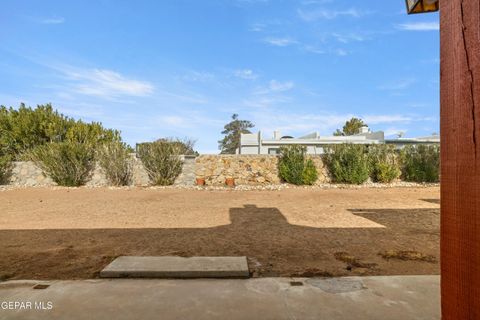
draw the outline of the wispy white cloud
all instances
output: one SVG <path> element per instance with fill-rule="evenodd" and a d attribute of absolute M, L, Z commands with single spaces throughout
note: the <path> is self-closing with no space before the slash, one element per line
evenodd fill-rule
<path fill-rule="evenodd" d="M 207 114 L 200 113 L 193 111 L 186 113 L 185 110 L 180 110 L 175 113 L 170 114 L 165 116 L 153 117 L 147 121 L 153 126 L 158 126 L 158 123 L 168 127 L 176 129 L 199 129 L 197 130 L 205 129 L 205 127 L 218 127 L 224 125 L 223 121 L 213 118 Z"/>
<path fill-rule="evenodd" d="M 197 105 L 198 104 L 207 104 L 209 101 L 206 97 L 201 94 L 185 91 L 183 90 L 179 92 L 174 92 L 163 90 L 161 91 L 157 90 L 155 91 L 160 91 L 156 95 L 156 97 L 166 101 L 175 101 L 185 103 L 189 103 Z"/>
<path fill-rule="evenodd" d="M 311 53 L 320 54 L 325 54 L 326 52 L 326 51 L 322 49 L 312 45 L 305 45 L 304 47 L 303 45 L 303 50 L 304 50 Z"/>
<path fill-rule="evenodd" d="M 304 0 L 300 2 L 302 3 L 300 4 L 305 5 L 315 5 L 322 4 L 331 3 L 334 1 L 332 0 Z"/>
<path fill-rule="evenodd" d="M 106 69 L 84 69 L 63 65 L 61 66 L 50 66 L 51 68 L 56 70 L 63 74 L 66 79 L 71 82 L 70 90 L 76 93 L 112 99 L 113 98 L 121 96 L 147 96 L 153 93 L 154 87 L 149 81 L 142 81 L 134 79 L 130 79 L 120 73 Z"/>
<path fill-rule="evenodd" d="M 338 41 L 346 44 L 352 42 L 362 42 L 367 40 L 367 37 L 357 33 L 344 33 L 346 34 L 334 32 L 334 33 L 330 34 Z"/>
<path fill-rule="evenodd" d="M 275 80 L 271 80 L 269 83 L 269 88 L 271 91 L 278 92 L 286 91 L 290 90 L 294 87 L 294 83 L 291 81 L 282 82 Z"/>
<path fill-rule="evenodd" d="M 266 26 L 266 24 L 262 23 L 255 23 L 250 26 L 249 31 L 256 32 L 261 32 L 265 30 Z"/>
<path fill-rule="evenodd" d="M 250 97 L 243 100 L 242 105 L 247 107 L 264 108 L 275 107 L 292 101 L 292 97 L 286 93 L 293 89 L 295 85 L 293 81 L 279 81 L 274 79 L 269 81 L 267 85 L 254 89 Z"/>
<path fill-rule="evenodd" d="M 240 69 L 234 71 L 234 75 L 239 78 L 249 80 L 254 80 L 258 78 L 258 76 L 253 70 L 247 69 Z"/>
<path fill-rule="evenodd" d="M 337 128 L 344 124 L 346 121 L 354 115 L 348 114 L 342 115 L 325 113 L 319 114 L 305 114 L 284 112 L 280 113 L 268 110 L 261 110 L 254 114 L 254 121 L 259 129 L 265 132 L 271 132 L 275 130 L 280 130 L 285 134 L 298 135 L 302 135 L 313 131 L 317 131 L 321 130 L 323 134 L 330 134 Z"/>
<path fill-rule="evenodd" d="M 398 91 L 407 89 L 417 82 L 417 80 L 413 78 L 409 78 L 405 79 L 402 79 L 391 83 L 385 84 L 379 86 L 378 89 L 383 90 Z"/>
<path fill-rule="evenodd" d="M 269 0 L 235 0 L 233 1 L 237 4 L 264 4 L 269 2 Z"/>
<path fill-rule="evenodd" d="M 253 96 L 253 97 L 246 99 L 243 101 L 243 105 L 247 107 L 262 108 L 266 108 L 278 106 L 287 103 L 291 101 L 291 97 L 281 96 Z"/>
<path fill-rule="evenodd" d="M 40 23 L 45 24 L 61 24 L 65 22 L 65 18 L 63 17 L 56 17 L 54 18 L 48 18 L 40 20 Z"/>
<path fill-rule="evenodd" d="M 201 71 L 190 70 L 181 76 L 177 77 L 179 79 L 184 81 L 195 82 L 205 82 L 213 80 L 216 77 L 213 73 Z"/>
<path fill-rule="evenodd" d="M 146 96 L 151 94 L 154 90 L 153 85 L 148 82 L 130 79 L 114 71 L 103 69 L 94 69 L 78 73 L 76 72 L 69 75 L 74 79 L 83 82 L 77 85 L 78 91 L 85 94 L 103 96 L 129 95 L 136 96 Z"/>
<path fill-rule="evenodd" d="M 429 103 L 414 102 L 412 103 L 407 104 L 408 107 L 413 108 L 427 108 L 433 106 Z"/>
<path fill-rule="evenodd" d="M 158 120 L 163 123 L 169 126 L 180 127 L 188 127 L 189 125 L 190 124 L 186 123 L 186 119 L 182 117 L 178 116 L 163 116 L 158 119 Z"/>
<path fill-rule="evenodd" d="M 352 8 L 344 10 L 336 10 L 326 9 L 322 8 L 322 9 L 311 10 L 307 10 L 299 9 L 297 11 L 298 16 L 303 20 L 307 22 L 310 22 L 322 19 L 330 20 L 339 17 L 343 16 L 357 18 L 361 17 L 367 14 L 367 12 L 361 11 L 355 8 Z"/>
<path fill-rule="evenodd" d="M 424 59 L 420 61 L 421 63 L 426 64 L 439 64 L 440 62 L 440 58 L 434 58 L 430 59 Z"/>
<path fill-rule="evenodd" d="M 334 51 L 337 56 L 346 56 L 350 53 L 349 52 L 343 49 L 337 49 Z"/>
<path fill-rule="evenodd" d="M 293 39 L 286 37 L 282 37 L 284 38 L 266 38 L 263 40 L 264 42 L 273 46 L 286 47 L 297 43 L 297 41 Z"/>
<path fill-rule="evenodd" d="M 433 121 L 433 119 L 426 118 L 410 115 L 392 114 L 379 114 L 361 115 L 350 113 L 336 113 L 324 112 L 309 114 L 305 114 L 285 111 L 280 113 L 270 108 L 258 109 L 252 113 L 252 119 L 258 129 L 264 132 L 272 132 L 275 130 L 281 130 L 283 134 L 298 135 L 302 135 L 314 131 L 319 131 L 321 135 L 331 135 L 337 128 L 341 128 L 345 122 L 353 117 L 361 118 L 372 127 L 372 130 L 385 130 L 386 134 L 391 135 L 401 131 L 408 131 L 401 126 L 412 122 Z"/>
<path fill-rule="evenodd" d="M 439 24 L 439 22 L 412 22 L 410 23 L 406 23 L 397 25 L 397 29 L 408 31 L 437 31 L 440 29 Z"/>
<path fill-rule="evenodd" d="M 364 115 L 362 118 L 367 124 L 372 125 L 382 124 L 389 123 L 404 123 L 413 121 L 413 118 L 409 116 L 402 115 L 396 114 L 392 114 L 394 115 Z"/>
<path fill-rule="evenodd" d="M 270 31 L 279 27 L 284 27 L 291 24 L 291 21 L 287 20 L 278 19 L 274 18 L 276 19 L 263 19 L 254 23 L 250 24 L 248 30 L 252 32 L 266 32 Z"/>

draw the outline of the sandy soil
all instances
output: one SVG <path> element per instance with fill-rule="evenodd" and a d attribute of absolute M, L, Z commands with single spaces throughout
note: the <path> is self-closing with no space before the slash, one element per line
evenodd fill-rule
<path fill-rule="evenodd" d="M 27 279 L 65 279 L 94 278 L 102 268 L 119 255 L 169 255 L 190 256 L 247 255 L 253 276 L 309 276 L 431 274 L 439 274 L 439 187 L 424 188 L 358 189 L 290 189 L 278 191 L 221 191 L 130 189 L 120 190 L 98 189 L 19 189 L 0 192 L 0 278 Z M 382 258 L 381 251 L 414 251 L 430 257 L 427 261 L 418 261 Z"/>

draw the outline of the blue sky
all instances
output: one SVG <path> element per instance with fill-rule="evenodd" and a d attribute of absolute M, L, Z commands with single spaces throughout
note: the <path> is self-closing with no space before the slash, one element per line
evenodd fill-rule
<path fill-rule="evenodd" d="M 251 121 L 268 137 L 277 128 L 285 134 L 296 136 L 316 131 L 328 136 L 352 116 L 362 117 L 373 130 L 384 130 L 388 136 L 402 131 L 408 136 L 428 135 L 439 130 L 439 39 L 438 14 L 406 16 L 404 1 L 318 0 L 260 0 L 148 1 L 144 0 L 48 1 L 5 0 L 0 6 L 0 104 L 14 106 L 22 102 L 32 106 L 50 102 L 64 114 L 89 121 L 101 121 L 105 126 L 119 129 L 127 142 L 131 144 L 163 137 L 190 137 L 197 140 L 197 147 L 201 152 L 214 153 L 224 125 L 234 112 Z"/>

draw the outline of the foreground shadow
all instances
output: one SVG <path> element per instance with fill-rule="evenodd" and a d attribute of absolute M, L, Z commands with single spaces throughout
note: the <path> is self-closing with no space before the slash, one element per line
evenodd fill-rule
<path fill-rule="evenodd" d="M 379 256 L 379 252 L 386 250 L 416 250 L 429 255 L 439 257 L 439 209 L 350 209 L 352 213 L 380 224 L 386 228 L 319 228 L 290 225 L 278 208 L 259 208 L 254 205 L 246 205 L 242 208 L 230 208 L 231 224 L 212 228 L 88 229 L 37 230 L 0 230 L 0 277 L 22 279 L 71 279 L 96 277 L 99 271 L 116 257 L 122 255 L 134 255 L 221 256 L 248 256 L 249 266 L 254 276 L 320 276 L 361 275 L 418 274 L 439 274 L 438 263 L 386 260 Z M 375 267 L 353 268 L 334 257 L 341 251 Z"/>

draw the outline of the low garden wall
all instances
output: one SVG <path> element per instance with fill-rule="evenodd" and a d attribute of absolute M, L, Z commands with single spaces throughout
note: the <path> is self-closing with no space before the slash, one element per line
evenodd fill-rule
<path fill-rule="evenodd" d="M 56 186 L 57 184 L 49 177 L 44 175 L 41 169 L 32 161 L 18 161 L 13 163 L 12 172 L 9 185 L 27 187 L 35 186 L 39 187 L 44 186 Z M 133 185 L 145 186 L 149 184 L 148 176 L 144 169 L 142 164 L 135 161 L 133 175 Z M 93 171 L 91 179 L 86 185 L 89 186 L 108 186 L 109 184 L 105 175 L 98 164 Z"/>
<path fill-rule="evenodd" d="M 56 184 L 52 179 L 44 175 L 41 169 L 37 167 L 35 163 L 30 161 L 19 161 L 13 163 L 12 175 L 11 175 L 9 184 L 15 186 L 29 187 L 30 186 L 55 186 Z M 139 159 L 134 156 L 132 157 L 133 165 L 133 170 L 132 185 L 137 186 L 149 186 L 150 183 L 148 175 L 140 159 Z M 193 185 L 195 178 L 193 170 L 195 158 L 184 158 L 184 163 L 182 172 L 175 182 L 175 185 Z M 91 179 L 87 182 L 86 186 L 94 187 L 97 186 L 108 186 L 110 185 L 101 167 L 97 164 L 94 170 L 93 170 Z"/>
<path fill-rule="evenodd" d="M 281 184 L 278 168 L 278 156 L 270 155 L 202 155 L 196 158 L 195 165 L 195 175 L 198 177 L 204 177 L 207 185 L 225 185 L 225 178 L 234 178 L 237 185 L 252 185 L 275 184 Z M 321 156 L 310 156 L 315 164 L 318 172 L 318 177 L 317 184 L 325 183 L 330 181 L 327 170 L 324 165 Z"/>
<path fill-rule="evenodd" d="M 9 184 L 17 186 L 49 186 L 56 185 L 51 178 L 44 176 L 41 169 L 36 166 L 33 162 L 27 161 L 22 162 L 14 162 L 11 175 Z"/>
<path fill-rule="evenodd" d="M 219 186 L 225 184 L 226 177 L 231 177 L 235 179 L 235 183 L 239 185 L 258 185 L 279 184 L 281 183 L 278 170 L 278 156 L 268 155 L 202 155 L 196 158 L 185 158 L 182 172 L 175 182 L 175 185 L 193 185 L 196 177 L 204 177 L 207 185 Z M 13 169 L 9 184 L 16 186 L 55 186 L 56 184 L 51 178 L 47 177 L 43 174 L 41 169 L 36 166 L 34 162 L 27 161 L 13 162 Z M 147 186 L 150 184 L 148 176 L 140 159 L 132 157 L 134 162 L 133 169 L 133 185 L 138 186 Z M 91 180 L 87 184 L 87 186 L 109 186 L 107 178 L 98 164 L 92 174 Z M 314 162 L 318 172 L 318 177 L 317 184 L 326 183 L 330 181 L 327 171 L 320 156 L 312 156 L 311 158 Z"/>

